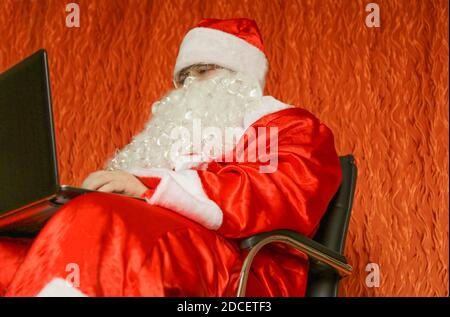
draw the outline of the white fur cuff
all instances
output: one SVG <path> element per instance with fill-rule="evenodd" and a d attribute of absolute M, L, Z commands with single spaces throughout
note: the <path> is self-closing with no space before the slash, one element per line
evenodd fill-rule
<path fill-rule="evenodd" d="M 161 180 L 153 195 L 150 199 L 146 199 L 148 203 L 161 206 L 173 210 L 186 217 L 201 224 L 205 227 L 212 230 L 217 230 L 222 225 L 223 213 L 219 206 L 207 196 L 203 189 L 202 184 L 197 172 L 194 170 L 188 170 L 174 171 L 163 168 L 134 168 L 128 171 L 136 176 L 153 177 L 159 177 Z"/>

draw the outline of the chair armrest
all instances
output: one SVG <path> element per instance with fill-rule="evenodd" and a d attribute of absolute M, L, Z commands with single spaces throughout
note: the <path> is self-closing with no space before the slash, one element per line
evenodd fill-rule
<path fill-rule="evenodd" d="M 241 250 L 249 250 L 241 270 L 240 279 L 237 296 L 240 297 L 245 295 L 246 286 L 249 272 L 253 259 L 262 247 L 271 243 L 284 243 L 295 248 L 297 250 L 304 253 L 309 257 L 324 263 L 332 267 L 342 276 L 348 275 L 352 272 L 352 268 L 347 262 L 346 258 L 342 255 L 305 236 L 295 232 L 287 230 L 276 230 L 274 231 L 258 234 L 243 240 L 240 245 Z"/>
<path fill-rule="evenodd" d="M 339 253 L 334 251 L 311 239 L 301 234 L 288 230 L 274 230 L 276 231 L 267 232 L 255 235 L 245 239 L 240 243 L 240 250 L 251 249 L 261 241 L 269 237 L 278 236 L 289 238 L 294 240 L 299 243 L 309 247 L 321 253 L 337 260 L 344 263 L 347 263 L 346 258 Z M 306 253 L 305 251 L 302 252 Z"/>

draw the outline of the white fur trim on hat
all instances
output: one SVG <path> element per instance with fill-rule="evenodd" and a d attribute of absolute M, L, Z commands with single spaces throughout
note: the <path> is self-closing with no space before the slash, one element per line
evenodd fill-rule
<path fill-rule="evenodd" d="M 264 53 L 255 46 L 236 36 L 216 29 L 201 27 L 196 27 L 188 32 L 181 43 L 174 71 L 174 79 L 179 71 L 186 67 L 199 63 L 214 64 L 251 76 L 258 80 L 263 90 L 264 88 L 266 75 L 268 67 L 268 62 Z"/>

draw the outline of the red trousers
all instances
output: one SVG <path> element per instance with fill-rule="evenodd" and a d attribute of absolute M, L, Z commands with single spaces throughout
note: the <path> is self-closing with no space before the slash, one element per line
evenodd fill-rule
<path fill-rule="evenodd" d="M 53 278 L 72 279 L 81 292 L 89 296 L 235 296 L 244 254 L 239 249 L 237 240 L 227 239 L 176 213 L 135 199 L 107 193 L 90 193 L 78 197 L 65 205 L 52 217 L 35 239 L 24 239 L 0 237 L 0 295 L 13 296 L 36 296 Z M 247 296 L 304 296 L 307 274 L 307 260 L 280 248 L 267 247 L 256 258 L 248 281 Z"/>

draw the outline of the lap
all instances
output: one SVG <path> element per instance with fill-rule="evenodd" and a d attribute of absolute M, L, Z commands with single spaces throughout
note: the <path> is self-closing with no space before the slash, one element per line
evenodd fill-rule
<path fill-rule="evenodd" d="M 61 207 L 45 226 L 35 240 L 11 290 L 11 294 L 26 294 L 31 290 L 36 290 L 53 277 L 58 276 L 64 278 L 67 274 L 67 266 L 75 263 L 79 268 L 84 292 L 90 295 L 136 295 L 155 296 L 189 294 L 194 295 L 223 294 L 228 286 L 230 270 L 240 262 L 239 251 L 236 244 L 190 220 L 170 210 L 151 205 L 143 201 L 127 197 L 105 193 L 90 193 L 78 197 Z M 36 274 L 35 267 L 43 267 L 42 271 Z"/>
<path fill-rule="evenodd" d="M 72 224 L 72 230 L 76 230 L 73 227 L 85 228 L 84 231 L 88 228 L 94 229 L 100 225 L 114 221 L 123 223 L 129 229 L 140 235 L 142 233 L 149 238 L 156 238 L 171 231 L 175 231 L 185 229 L 189 229 L 199 233 L 208 235 L 213 232 L 171 210 L 159 206 L 151 205 L 144 201 L 129 197 L 106 193 L 95 192 L 82 195 L 74 199 L 62 207 L 44 229 L 64 220 L 65 226 Z"/>

